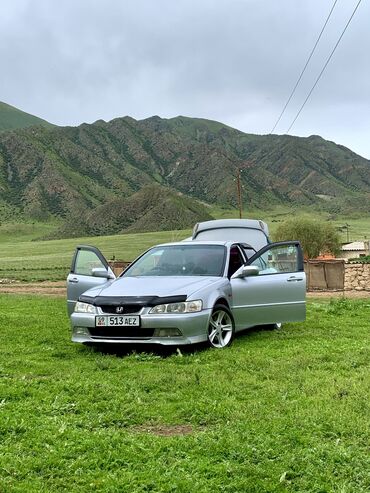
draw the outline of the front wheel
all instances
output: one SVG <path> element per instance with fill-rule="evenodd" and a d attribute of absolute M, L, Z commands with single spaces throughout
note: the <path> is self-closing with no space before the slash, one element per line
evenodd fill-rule
<path fill-rule="evenodd" d="M 226 306 L 222 305 L 215 305 L 210 318 L 208 329 L 208 342 L 211 347 L 217 348 L 221 348 L 226 347 L 230 345 L 233 339 L 235 330 L 234 320 L 232 315 L 230 311 Z"/>

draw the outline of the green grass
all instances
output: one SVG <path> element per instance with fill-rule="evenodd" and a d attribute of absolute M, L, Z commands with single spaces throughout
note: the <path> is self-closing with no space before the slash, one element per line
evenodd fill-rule
<path fill-rule="evenodd" d="M 55 230 L 58 224 L 57 222 L 52 222 L 46 223 L 38 222 L 32 221 L 34 222 L 10 223 L 6 223 L 0 224 L 0 246 L 4 243 L 11 243 L 18 242 L 33 241 L 38 238 L 45 236 Z"/>
<path fill-rule="evenodd" d="M 16 129 L 28 127 L 32 125 L 41 125 L 47 127 L 52 127 L 53 125 L 44 120 L 39 118 L 35 116 L 22 111 L 14 107 L 0 101 L 0 131 Z"/>
<path fill-rule="evenodd" d="M 26 281 L 58 280 L 65 279 L 68 273 L 75 248 L 78 244 L 91 244 L 100 248 L 108 260 L 113 258 L 130 261 L 148 248 L 158 243 L 181 240 L 190 234 L 190 231 L 166 231 L 151 233 L 117 235 L 111 236 L 44 241 L 22 241 L 22 237 L 17 238 L 16 241 L 4 241 L 0 243 L 0 278 L 12 279 Z"/>
<path fill-rule="evenodd" d="M 0 491 L 36 493 L 43 492 L 239 492 L 360 493 L 368 491 L 370 478 L 369 443 L 369 302 L 341 300 L 330 303 L 318 301 L 309 304 L 307 323 L 288 324 L 278 331 L 252 330 L 237 338 L 231 348 L 219 351 L 198 348 L 180 353 L 144 352 L 103 353 L 71 343 L 64 299 L 32 296 L 4 296 L 0 297 L 1 366 L 0 371 Z M 171 435 L 174 425 L 191 433 Z M 170 436 L 159 436 L 156 430 L 167 430 Z"/>
<path fill-rule="evenodd" d="M 41 241 L 36 239 L 46 235 L 56 228 L 57 223 L 36 223 L 8 224 L 0 225 L 0 278 L 12 279 L 24 281 L 64 280 L 68 272 L 75 247 L 79 244 L 89 244 L 98 246 L 106 257 L 110 259 L 114 257 L 121 260 L 130 261 L 149 247 L 162 242 L 181 240 L 191 234 L 191 230 L 181 231 L 166 231 L 147 233 L 128 234 L 99 237 L 78 238 L 46 241 Z M 310 215 L 307 211 L 300 212 L 284 207 L 280 207 L 269 211 L 248 213 L 248 217 L 264 220 L 268 223 L 272 239 L 277 226 L 294 214 L 298 216 L 303 214 Z M 370 218 L 365 217 L 360 219 L 337 218 L 333 223 L 338 227 L 350 223 L 350 240 L 370 238 Z M 211 213 L 214 217 L 221 218 L 237 217 L 237 211 L 219 208 L 212 208 Z M 318 213 L 314 217 L 319 217 L 323 220 L 328 220 L 328 215 Z M 342 242 L 346 241 L 346 233 L 342 231 L 341 236 Z"/>

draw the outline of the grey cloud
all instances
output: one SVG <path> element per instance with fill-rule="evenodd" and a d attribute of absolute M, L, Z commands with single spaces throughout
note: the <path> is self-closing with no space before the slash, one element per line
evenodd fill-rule
<path fill-rule="evenodd" d="M 4 0 L 2 7 L 4 12 L 0 20 L 0 56 L 5 69 L 0 81 L 0 99 L 58 124 L 76 124 L 101 118 L 108 119 L 127 114 L 140 119 L 156 113 L 167 118 L 179 114 L 217 119 L 247 132 L 268 133 L 273 126 L 331 7 L 332 0 L 133 0 L 66 0 L 59 2 L 44 0 Z M 368 3 L 363 2 L 321 81 L 293 130 L 297 135 L 321 134 L 345 144 L 370 157 L 370 145 L 365 137 L 360 139 L 352 129 L 361 127 L 361 136 L 369 124 L 369 111 L 358 111 L 370 106 L 370 91 L 367 81 L 370 73 L 366 48 L 369 44 L 368 20 L 370 8 Z M 338 3 L 315 57 L 278 131 L 284 132 L 303 100 L 357 2 L 350 0 Z"/>

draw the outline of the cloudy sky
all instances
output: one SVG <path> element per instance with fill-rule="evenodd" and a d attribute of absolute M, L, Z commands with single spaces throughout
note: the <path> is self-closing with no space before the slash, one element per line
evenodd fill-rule
<path fill-rule="evenodd" d="M 128 115 L 141 119 L 155 114 L 167 118 L 180 115 L 208 118 L 224 122 L 245 132 L 265 134 L 271 131 L 297 79 L 333 4 L 332 0 L 1 0 L 0 11 L 0 100 L 59 125 L 71 125 Z M 370 159 L 370 1 L 363 0 L 313 94 L 290 132 L 295 135 L 307 136 L 315 133 L 346 146 Z M 281 134 L 286 132 L 340 35 L 358 0 L 338 0 L 328 25 L 298 89 L 275 132 Z"/>

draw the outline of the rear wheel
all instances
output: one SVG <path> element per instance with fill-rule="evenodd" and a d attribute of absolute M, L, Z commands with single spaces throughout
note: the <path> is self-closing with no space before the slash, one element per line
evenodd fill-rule
<path fill-rule="evenodd" d="M 235 329 L 233 317 L 230 311 L 226 306 L 222 305 L 215 305 L 210 318 L 208 329 L 208 342 L 211 347 L 217 348 L 221 348 L 226 347 L 230 345 L 234 336 Z"/>

